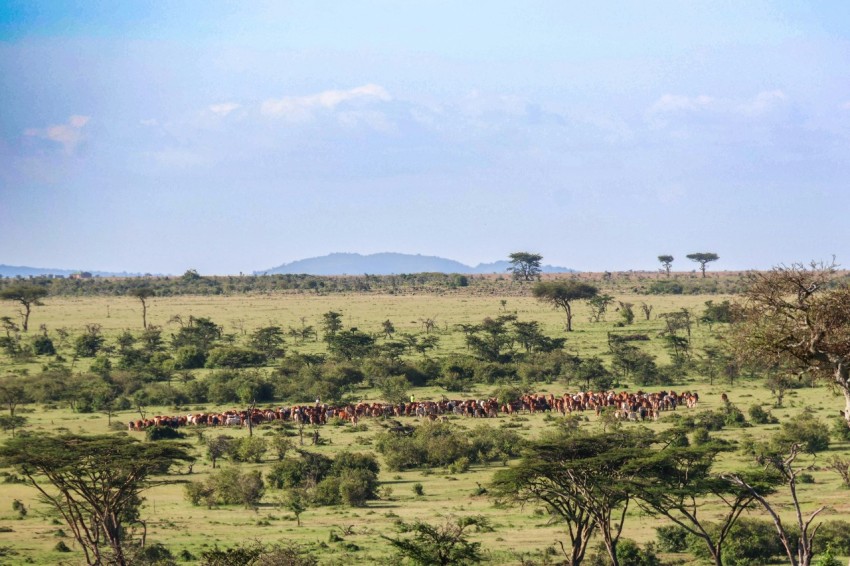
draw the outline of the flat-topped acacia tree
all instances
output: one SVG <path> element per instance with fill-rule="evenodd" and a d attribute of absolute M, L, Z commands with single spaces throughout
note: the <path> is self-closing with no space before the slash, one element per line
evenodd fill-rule
<path fill-rule="evenodd" d="M 586 283 L 572 280 L 566 281 L 542 281 L 537 283 L 532 290 L 533 296 L 539 300 L 550 304 L 555 308 L 562 308 L 565 312 L 567 321 L 566 328 L 568 332 L 572 331 L 572 303 L 576 301 L 593 299 L 598 293 L 598 289 L 594 286 Z"/>
<path fill-rule="evenodd" d="M 28 332 L 28 323 L 32 307 L 37 306 L 42 304 L 40 300 L 48 295 L 48 290 L 44 287 L 30 283 L 15 283 L 4 289 L 0 290 L 0 299 L 19 302 L 23 308 L 21 312 L 22 322 L 22 331 Z"/>
<path fill-rule="evenodd" d="M 661 264 L 666 273 L 667 277 L 670 277 L 671 270 L 674 259 L 673 255 L 659 255 L 658 260 Z"/>
<path fill-rule="evenodd" d="M 509 255 L 509 260 L 512 266 L 507 270 L 512 272 L 514 279 L 519 280 L 530 281 L 535 278 L 539 278 L 541 271 L 541 263 L 543 256 L 539 254 L 526 252 L 514 252 Z"/>
<path fill-rule="evenodd" d="M 129 527 L 133 523 L 139 523 L 139 509 L 142 503 L 141 492 L 165 481 L 152 477 L 166 473 L 173 463 L 192 459 L 186 445 L 172 442 L 140 442 L 123 435 L 100 435 L 94 436 L 33 434 L 8 440 L 0 449 L 0 465 L 17 469 L 53 509 L 62 516 L 83 550 L 87 564 L 93 565 L 110 564 L 121 566 L 130 565 L 132 548 L 137 542 L 132 539 Z"/>
<path fill-rule="evenodd" d="M 710 252 L 701 252 L 697 253 L 688 254 L 686 257 L 691 260 L 699 263 L 703 279 L 706 277 L 706 264 L 710 262 L 716 261 L 720 258 L 716 253 Z"/>

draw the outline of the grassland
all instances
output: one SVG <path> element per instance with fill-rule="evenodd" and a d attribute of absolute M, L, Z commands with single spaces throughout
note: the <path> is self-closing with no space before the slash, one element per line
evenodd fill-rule
<path fill-rule="evenodd" d="M 176 554 L 184 549 L 197 556 L 202 549 L 259 540 L 266 542 L 294 541 L 308 545 L 324 564 L 387 564 L 391 550 L 381 536 L 394 534 L 396 521 L 419 519 L 438 521 L 443 516 L 481 514 L 491 519 L 495 532 L 476 535 L 494 564 L 515 564 L 526 558 L 541 564 L 564 539 L 562 526 L 548 523 L 547 517 L 535 508 L 500 508 L 485 494 L 476 494 L 502 464 L 473 466 L 468 472 L 455 474 L 443 469 L 381 472 L 383 497 L 362 507 L 312 507 L 303 514 L 301 528 L 281 503 L 282 493 L 269 489 L 259 509 L 193 507 L 184 499 L 182 482 L 204 478 L 211 470 L 211 464 L 201 457 L 189 475 L 185 467 L 174 477 L 176 483 L 149 490 L 143 511 L 148 527 L 148 540 L 164 543 Z M 324 295 L 288 293 L 213 297 L 186 296 L 151 299 L 148 304 L 148 321 L 169 333 L 175 324 L 168 321 L 175 315 L 211 318 L 239 339 L 257 328 L 274 323 L 285 328 L 305 324 L 318 326 L 321 314 L 333 309 L 343 313 L 345 326 L 379 334 L 383 320 L 392 320 L 398 332 L 422 333 L 422 319 L 436 319 L 440 346 L 433 356 L 465 352 L 464 336 L 454 327 L 513 312 L 522 320 L 539 320 L 547 335 L 564 336 L 564 314 L 521 294 L 483 296 L 471 293 L 397 295 L 366 293 Z M 52 550 L 60 539 L 75 549 L 65 526 L 57 523 L 32 489 L 18 483 L 0 484 L 0 546 L 9 546 L 19 554 L 0 559 L 3 564 L 54 564 L 80 556 Z M 66 329 L 72 337 L 82 332 L 85 324 L 98 323 L 109 341 L 126 329 L 141 330 L 140 301 L 126 297 L 50 298 L 33 311 L 29 328 Z M 650 321 L 636 308 L 637 319 L 626 331 L 652 337 L 642 347 L 667 362 L 667 353 L 657 335 L 664 323 L 656 315 L 685 308 L 700 313 L 706 300 L 721 301 L 727 296 L 652 296 L 629 294 L 625 284 L 608 290 L 617 300 L 653 306 Z M 826 518 L 850 520 L 850 500 L 837 475 L 824 468 L 824 456 L 804 458 L 803 464 L 812 465 L 814 483 L 801 486 L 800 495 L 806 511 L 824 503 L 831 508 Z M 771 405 L 771 394 L 759 381 L 709 384 L 705 377 L 691 371 L 676 387 L 698 390 L 702 401 L 697 411 L 718 408 L 723 391 L 744 411 L 751 404 Z M 67 431 L 89 433 L 110 432 L 105 414 L 76 414 L 65 407 L 49 408 L 31 404 L 23 409 L 31 432 Z M 607 333 L 625 331 L 614 326 L 619 314 L 611 311 L 604 322 L 590 323 L 587 305 L 576 307 L 575 331 L 568 335 L 567 349 L 580 355 L 607 357 Z M 365 430 L 354 431 L 350 425 L 322 428 L 321 437 L 327 443 L 304 448 L 331 456 L 343 449 L 367 451 L 387 423 L 368 419 Z M 837 415 L 840 402 L 829 390 L 818 387 L 791 391 L 783 408 L 773 410 L 781 422 L 804 410 L 827 421 Z M 545 415 L 525 415 L 486 420 L 451 418 L 456 427 L 508 426 L 530 439 L 556 426 L 555 420 Z M 660 521 L 632 512 L 623 535 L 643 543 L 652 541 Z M 722 430 L 717 437 L 740 441 L 745 434 L 764 439 L 778 429 L 779 425 Z M 692 337 L 695 351 L 715 341 L 719 330 L 696 324 Z M 3 357 L 0 370 L 38 372 L 44 360 L 16 361 Z M 289 351 L 323 351 L 323 342 L 296 344 L 289 340 Z M 748 464 L 737 452 L 723 459 L 722 468 L 735 469 Z M 478 384 L 468 393 L 452 395 L 475 397 L 492 393 L 493 386 Z M 434 387 L 414 391 L 418 399 L 437 398 L 445 392 Z M 14 499 L 22 500 L 31 512 L 22 520 L 11 508 Z M 577 387 L 554 383 L 540 385 L 540 390 L 560 393 Z M 849 443 L 832 442 L 830 453 L 850 454 Z M 790 519 L 789 497 L 782 493 L 776 497 L 784 514 Z M 0 316 L 17 316 L 14 304 L 0 304 Z M 112 418 L 124 422 L 138 417 L 135 411 L 124 411 Z M 377 399 L 378 392 L 364 388 L 356 393 L 364 399 Z M 150 407 L 149 414 L 178 412 L 174 407 Z M 596 415 L 586 415 L 585 427 L 599 428 Z M 88 360 L 75 360 L 75 371 L 85 371 Z M 659 430 L 670 425 L 663 419 L 647 425 Z M 178 409 L 184 411 L 213 409 L 212 404 Z M 415 496 L 412 485 L 421 482 L 425 495 Z M 269 469 L 270 461 L 242 466 Z M 265 425 L 255 432 L 261 436 L 272 433 Z M 223 430 L 204 430 L 206 436 L 222 434 Z M 230 430 L 226 433 L 238 436 L 248 432 Z M 671 560 L 688 560 L 685 556 L 667 556 Z M 705 512 L 714 513 L 719 508 L 709 505 Z M 330 542 L 332 532 L 343 540 Z"/>

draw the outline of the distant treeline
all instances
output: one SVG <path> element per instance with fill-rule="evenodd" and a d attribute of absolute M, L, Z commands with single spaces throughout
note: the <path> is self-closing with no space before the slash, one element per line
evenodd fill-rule
<path fill-rule="evenodd" d="M 408 294 L 416 293 L 490 295 L 518 296 L 531 294 L 533 283 L 514 280 L 508 275 L 479 275 L 431 273 L 388 275 L 371 275 L 319 276 L 304 274 L 246 275 L 230 276 L 201 276 L 193 269 L 180 276 L 106 277 L 75 278 L 56 276 L 43 276 L 24 278 L 0 278 L 0 290 L 23 281 L 47 287 L 50 296 L 123 296 L 136 289 L 149 287 L 156 296 L 261 294 L 287 292 L 324 294 L 347 293 Z M 566 278 L 593 281 L 604 288 L 619 292 L 652 295 L 736 294 L 744 290 L 747 283 L 747 273 L 717 274 L 712 277 L 702 278 L 693 273 L 675 274 L 669 278 L 650 272 L 595 273 L 544 275 L 544 279 L 553 278 Z"/>

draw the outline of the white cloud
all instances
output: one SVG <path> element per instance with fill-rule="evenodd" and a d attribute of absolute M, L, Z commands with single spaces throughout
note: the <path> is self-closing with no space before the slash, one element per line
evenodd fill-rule
<path fill-rule="evenodd" d="M 709 96 L 703 95 L 692 97 L 669 94 L 665 94 L 649 108 L 649 113 L 653 114 L 703 110 L 710 108 L 715 104 L 715 99 Z"/>
<path fill-rule="evenodd" d="M 82 130 L 90 120 L 90 116 L 72 115 L 65 124 L 53 125 L 43 129 L 35 128 L 31 128 L 24 131 L 25 135 L 49 140 L 58 143 L 62 145 L 66 154 L 72 154 L 81 141 L 83 141 L 85 137 Z"/>
<path fill-rule="evenodd" d="M 785 105 L 789 99 L 782 90 L 777 90 L 758 92 L 753 98 L 742 100 L 738 99 L 718 98 L 706 95 L 691 97 L 681 95 L 667 94 L 660 97 L 648 110 L 649 115 L 658 115 L 682 113 L 691 113 L 708 111 L 720 113 L 735 114 L 754 116 L 765 114 Z"/>
<path fill-rule="evenodd" d="M 213 113 L 219 116 L 224 117 L 226 116 L 235 110 L 240 108 L 241 104 L 229 102 L 225 103 L 213 104 L 208 106 L 208 110 Z"/>
<path fill-rule="evenodd" d="M 750 100 L 737 105 L 735 109 L 741 113 L 748 115 L 761 115 L 772 111 L 780 107 L 784 106 L 788 99 L 782 90 L 774 90 L 759 93 Z"/>
<path fill-rule="evenodd" d="M 369 84 L 347 90 L 330 90 L 311 95 L 296 97 L 286 97 L 279 99 L 269 99 L 263 102 L 261 110 L 264 115 L 282 118 L 292 121 L 304 121 L 312 119 L 314 111 L 320 109 L 333 110 L 342 103 L 352 101 L 388 101 L 392 99 L 383 87 L 373 84 Z"/>

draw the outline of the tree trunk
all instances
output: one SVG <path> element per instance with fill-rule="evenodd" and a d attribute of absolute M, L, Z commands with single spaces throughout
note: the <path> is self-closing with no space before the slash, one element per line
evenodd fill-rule
<path fill-rule="evenodd" d="M 842 415 L 848 427 L 850 427 L 850 367 L 842 362 L 835 367 L 835 381 L 843 393 L 845 400 L 845 408 L 842 412 Z"/>

